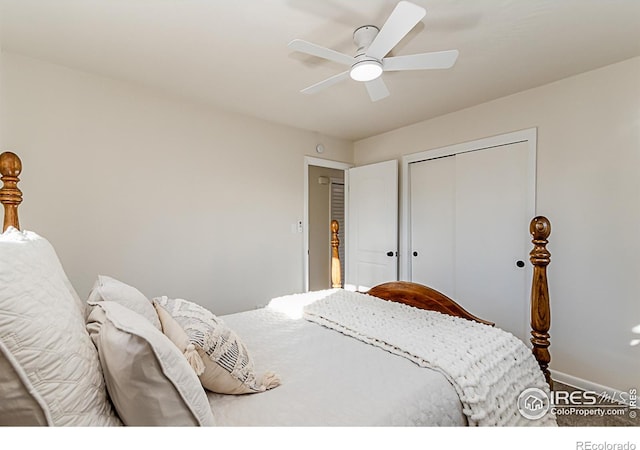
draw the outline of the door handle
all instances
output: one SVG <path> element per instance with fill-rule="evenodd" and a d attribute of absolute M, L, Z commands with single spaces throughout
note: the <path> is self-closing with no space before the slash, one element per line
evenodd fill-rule
<path fill-rule="evenodd" d="M 387 256 L 392 257 L 394 256 L 394 252 L 392 251 L 388 251 L 386 254 Z"/>
<path fill-rule="evenodd" d="M 417 257 L 418 256 L 418 252 L 416 251 L 414 251 L 413 254 L 414 257 Z"/>
<path fill-rule="evenodd" d="M 520 268 L 524 267 L 525 265 L 524 261 L 520 260 L 519 259 L 516 263 L 516 266 Z"/>

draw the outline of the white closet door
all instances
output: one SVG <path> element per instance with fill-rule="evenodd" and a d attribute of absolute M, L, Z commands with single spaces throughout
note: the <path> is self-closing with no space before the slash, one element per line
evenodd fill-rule
<path fill-rule="evenodd" d="M 410 232 L 412 280 L 432 287 L 453 298 L 472 314 L 494 322 L 500 327 L 525 340 L 528 334 L 528 293 L 527 269 L 530 240 L 528 224 L 532 216 L 530 190 L 535 187 L 530 170 L 529 147 L 526 141 L 457 154 L 410 164 Z M 520 268 L 517 261 L 521 261 L 526 265 Z"/>
<path fill-rule="evenodd" d="M 530 212 L 527 200 L 530 181 L 527 176 L 528 162 L 528 144 L 522 142 L 456 155 L 456 247 L 455 251 L 456 269 L 456 298 L 470 311 L 478 316 L 494 322 L 500 327 L 523 339 L 527 336 L 528 308 L 527 273 L 524 267 L 518 267 L 517 262 L 527 263 L 531 237 L 527 234 Z"/>
<path fill-rule="evenodd" d="M 347 252 L 346 259 L 347 264 L 345 288 L 364 290 L 384 282 L 397 280 L 398 264 L 397 252 L 398 242 L 398 160 L 393 160 L 349 169 L 348 178 Z"/>
<path fill-rule="evenodd" d="M 410 211 L 412 259 L 411 272 L 411 280 L 429 286 L 454 299 L 455 293 L 455 261 L 454 257 L 455 245 L 455 155 L 410 165 L 410 178 L 411 200 Z"/>

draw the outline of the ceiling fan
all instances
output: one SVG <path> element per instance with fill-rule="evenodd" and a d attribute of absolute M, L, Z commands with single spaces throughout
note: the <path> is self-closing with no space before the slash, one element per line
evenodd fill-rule
<path fill-rule="evenodd" d="M 357 50 L 355 56 L 350 56 L 300 39 L 296 39 L 287 44 L 290 49 L 336 62 L 350 67 L 350 69 L 301 90 L 302 93 L 309 94 L 318 92 L 350 77 L 355 80 L 364 82 L 369 95 L 372 101 L 377 101 L 389 96 L 389 91 L 381 77 L 383 72 L 394 71 L 434 69 L 446 69 L 453 66 L 458 56 L 458 51 L 454 50 L 399 56 L 385 57 L 427 13 L 425 9 L 407 1 L 399 1 L 381 29 L 372 25 L 361 26 L 354 31 L 353 37 Z"/>

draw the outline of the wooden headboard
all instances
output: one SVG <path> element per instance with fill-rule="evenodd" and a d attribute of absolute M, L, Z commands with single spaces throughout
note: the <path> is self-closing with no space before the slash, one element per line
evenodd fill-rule
<path fill-rule="evenodd" d="M 17 186 L 19 180 L 19 176 L 22 170 L 22 164 L 20 158 L 15 154 L 11 152 L 5 152 L 0 155 L 0 168 L 1 180 L 3 184 L 0 190 L 0 201 L 4 207 L 4 216 L 3 231 L 12 226 L 18 229 L 20 228 L 18 216 L 18 207 L 22 201 L 22 193 Z"/>

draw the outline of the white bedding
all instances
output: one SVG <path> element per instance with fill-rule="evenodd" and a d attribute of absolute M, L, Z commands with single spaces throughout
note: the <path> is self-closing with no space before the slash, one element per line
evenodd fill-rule
<path fill-rule="evenodd" d="M 470 426 L 556 426 L 554 414 L 545 414 L 537 420 L 527 419 L 519 409 L 519 398 L 527 389 L 534 388 L 549 396 L 549 387 L 530 349 L 519 339 L 504 330 L 434 311 L 420 309 L 403 304 L 387 301 L 361 293 L 339 290 L 304 307 L 304 318 L 408 359 L 420 366 L 432 368 L 444 374 L 457 390 Z"/>
<path fill-rule="evenodd" d="M 454 388 L 441 373 L 427 368 L 422 368 L 406 359 L 303 319 L 301 309 L 304 304 L 331 291 L 276 298 L 268 308 L 223 316 L 223 320 L 242 338 L 253 356 L 258 371 L 272 370 L 281 377 L 282 385 L 272 390 L 256 394 L 234 395 L 207 393 L 217 426 L 458 426 L 468 424 L 458 397 Z"/>

